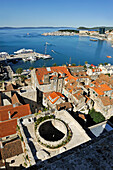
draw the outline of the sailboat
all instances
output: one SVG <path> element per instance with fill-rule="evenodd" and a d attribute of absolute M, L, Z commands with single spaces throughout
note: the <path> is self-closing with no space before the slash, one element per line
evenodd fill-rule
<path fill-rule="evenodd" d="M 53 58 L 51 56 L 46 54 L 47 50 L 47 45 L 50 43 L 46 42 L 45 47 L 45 54 L 43 55 L 43 59 L 48 59 Z"/>

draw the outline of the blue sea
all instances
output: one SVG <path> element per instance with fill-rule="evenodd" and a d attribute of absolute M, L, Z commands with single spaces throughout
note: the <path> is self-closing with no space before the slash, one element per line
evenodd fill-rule
<path fill-rule="evenodd" d="M 53 63 L 56 63 L 58 65 L 73 63 L 77 65 L 84 65 L 84 64 L 86 60 L 90 64 L 98 65 L 100 63 L 105 63 L 105 62 L 113 64 L 113 58 L 107 58 L 108 55 L 113 57 L 113 49 L 110 42 L 98 40 L 97 42 L 92 41 L 91 42 L 89 37 L 77 36 L 79 35 L 73 36 L 42 36 L 41 34 L 45 32 L 51 32 L 56 31 L 61 28 L 38 28 L 36 29 L 0 29 L 0 52 L 4 51 L 10 53 L 8 54 L 13 54 L 15 50 L 16 51 L 22 48 L 31 49 L 35 51 L 40 53 L 44 53 L 45 51 L 45 43 L 48 42 L 47 49 L 47 54 L 51 55 L 53 59 L 44 60 L 42 59 L 38 60 L 35 62 L 25 62 L 21 60 L 17 63 L 16 64 L 10 63 L 10 64 L 15 72 L 17 68 L 29 69 L 27 68 L 32 67 L 42 67 L 43 65 L 48 66 L 52 66 Z"/>

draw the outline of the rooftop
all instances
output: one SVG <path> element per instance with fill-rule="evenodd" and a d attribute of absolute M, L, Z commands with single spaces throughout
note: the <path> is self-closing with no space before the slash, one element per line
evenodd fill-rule
<path fill-rule="evenodd" d="M 16 134 L 17 120 L 18 119 L 10 119 L 12 120 L 3 121 L 5 122 L 0 122 L 0 138 L 15 134 Z"/>
<path fill-rule="evenodd" d="M 18 140 L 15 140 L 11 142 L 5 144 L 3 149 L 1 149 L 1 153 L 2 159 L 6 159 L 20 154 L 23 153 L 23 152 L 20 139 L 16 139 Z"/>
<path fill-rule="evenodd" d="M 68 77 L 70 74 L 66 67 L 64 66 L 58 66 L 54 67 L 49 67 L 49 70 L 47 66 L 47 68 L 36 68 L 36 73 L 37 79 L 40 85 L 43 84 L 44 84 L 42 80 L 42 77 L 43 79 L 44 75 L 51 74 L 55 72 L 56 72 L 60 74 L 65 74 L 65 77 Z"/>
<path fill-rule="evenodd" d="M 111 99 L 107 96 L 103 96 L 101 97 L 100 95 L 99 97 L 101 100 L 104 106 L 113 105 L 113 99 Z"/>
<path fill-rule="evenodd" d="M 9 117 L 8 112 L 10 111 L 11 118 L 18 118 L 31 114 L 31 112 L 29 104 L 25 104 L 27 105 L 23 105 L 15 107 L 11 105 L 7 106 L 3 106 L 3 108 L 1 105 L 2 109 L 0 109 L 0 121 L 4 121 L 9 120 Z"/>

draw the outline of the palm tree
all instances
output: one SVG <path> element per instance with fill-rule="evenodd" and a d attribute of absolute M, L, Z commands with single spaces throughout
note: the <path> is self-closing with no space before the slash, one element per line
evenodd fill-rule
<path fill-rule="evenodd" d="M 16 71 L 16 73 L 22 75 L 20 74 L 24 71 L 23 70 L 22 68 L 18 68 Z"/>

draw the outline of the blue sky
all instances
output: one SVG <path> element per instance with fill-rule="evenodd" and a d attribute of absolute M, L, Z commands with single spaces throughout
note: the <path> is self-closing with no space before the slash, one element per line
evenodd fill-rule
<path fill-rule="evenodd" d="M 61 0 L 0 0 L 0 27 L 5 26 L 14 26 L 18 27 L 25 26 L 70 26 L 74 27 L 83 26 L 113 26 L 113 0 Z"/>

